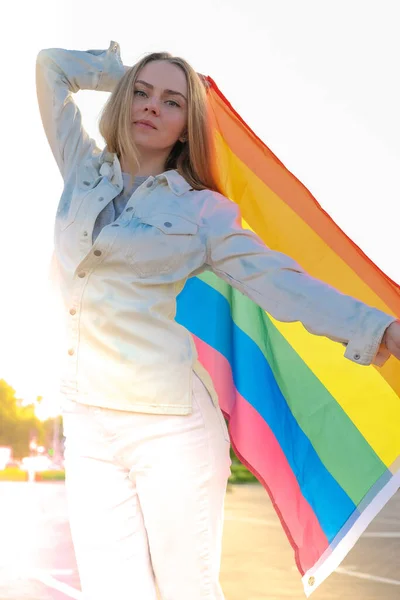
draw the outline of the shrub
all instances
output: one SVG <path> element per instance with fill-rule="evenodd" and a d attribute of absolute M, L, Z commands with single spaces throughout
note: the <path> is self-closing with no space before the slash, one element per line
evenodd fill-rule
<path fill-rule="evenodd" d="M 28 473 L 15 467 L 11 467 L 0 471 L 0 481 L 27 481 L 28 477 Z"/>
<path fill-rule="evenodd" d="M 232 484 L 255 483 L 259 483 L 257 479 L 254 476 L 243 464 L 239 463 L 232 463 L 231 470 L 231 475 L 228 482 Z"/>
<path fill-rule="evenodd" d="M 36 472 L 35 475 L 35 481 L 64 481 L 65 479 L 65 471 L 55 470 L 53 471 L 48 471 Z"/>
<path fill-rule="evenodd" d="M 28 481 L 29 477 L 28 472 L 17 468 L 8 468 L 0 471 L 0 481 Z M 41 471 L 35 472 L 35 482 L 54 481 L 64 481 L 65 477 L 65 471 L 55 470 L 53 471 Z"/>

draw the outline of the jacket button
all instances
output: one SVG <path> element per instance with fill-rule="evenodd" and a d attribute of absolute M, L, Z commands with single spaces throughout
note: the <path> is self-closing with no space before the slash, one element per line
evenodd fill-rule
<path fill-rule="evenodd" d="M 69 348 L 68 353 L 70 356 L 74 355 L 74 351 L 75 353 L 74 349 L 70 349 Z"/>
<path fill-rule="evenodd" d="M 84 278 L 86 274 L 86 273 L 82 271 L 83 272 L 78 273 L 78 277 L 80 278 Z"/>
<path fill-rule="evenodd" d="M 71 315 L 75 315 L 76 313 L 76 309 L 72 308 L 72 310 L 71 308 L 69 312 Z"/>
<path fill-rule="evenodd" d="M 84 231 L 83 234 L 83 236 L 86 236 L 84 237 L 88 236 L 88 232 L 86 231 Z"/>
<path fill-rule="evenodd" d="M 133 207 L 131 206 L 126 208 L 126 212 L 131 212 L 133 209 Z"/>
<path fill-rule="evenodd" d="M 99 256 L 101 256 L 102 252 L 99 250 L 95 250 L 94 253 L 94 255 Z"/>
<path fill-rule="evenodd" d="M 164 226 L 169 228 L 170 227 L 173 225 L 169 222 L 166 222 L 165 221 Z"/>
<path fill-rule="evenodd" d="M 153 183 L 153 181 L 148 181 L 147 186 L 148 188 L 152 187 Z"/>
<path fill-rule="evenodd" d="M 359 360 L 361 358 L 360 354 L 356 353 L 356 355 L 355 353 L 353 357 L 355 360 Z"/>
<path fill-rule="evenodd" d="M 100 197 L 99 196 L 98 201 L 103 201 L 104 199 L 104 197 Z"/>
<path fill-rule="evenodd" d="M 83 184 L 87 186 L 91 185 L 90 184 L 90 182 L 88 181 L 83 181 Z"/>

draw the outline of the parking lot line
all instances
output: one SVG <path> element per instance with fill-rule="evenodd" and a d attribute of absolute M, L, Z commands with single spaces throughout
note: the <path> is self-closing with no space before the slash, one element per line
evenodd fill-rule
<path fill-rule="evenodd" d="M 400 580 L 393 579 L 381 577 L 369 574 L 351 570 L 346 570 L 348 569 L 340 567 L 336 569 L 336 572 L 341 574 L 372 581 L 380 583 L 384 583 L 392 585 L 400 586 Z"/>
<path fill-rule="evenodd" d="M 364 533 L 362 537 L 371 538 L 385 538 L 400 539 L 400 532 L 398 531 L 396 532 L 368 532 Z"/>
<path fill-rule="evenodd" d="M 37 570 L 32 573 L 32 578 L 38 581 L 51 588 L 61 592 L 70 598 L 77 600 L 83 600 L 83 596 L 82 592 L 62 582 L 61 582 L 45 571 Z"/>

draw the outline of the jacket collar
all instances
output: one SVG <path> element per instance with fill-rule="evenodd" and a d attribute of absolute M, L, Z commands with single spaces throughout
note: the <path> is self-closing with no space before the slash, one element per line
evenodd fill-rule
<path fill-rule="evenodd" d="M 170 189 L 175 195 L 180 196 L 192 189 L 189 183 L 185 180 L 183 176 L 179 174 L 177 170 L 169 170 L 155 177 L 159 179 L 163 177 L 166 179 Z"/>
<path fill-rule="evenodd" d="M 117 155 L 108 151 L 107 146 L 105 147 L 99 156 L 100 171 L 102 175 L 107 175 L 112 183 L 116 185 L 121 189 L 123 184 L 121 166 Z M 168 170 L 154 177 L 158 180 L 165 178 L 170 189 L 175 195 L 180 196 L 192 189 L 189 183 L 185 180 L 183 176 L 179 174 L 177 170 Z"/>

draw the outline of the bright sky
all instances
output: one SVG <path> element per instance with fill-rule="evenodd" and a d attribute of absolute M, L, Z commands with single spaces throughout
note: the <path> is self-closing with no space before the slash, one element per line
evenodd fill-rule
<path fill-rule="evenodd" d="M 55 411 L 58 403 L 58 366 L 54 358 L 58 337 L 47 281 L 53 234 L 53 221 L 63 184 L 44 135 L 37 106 L 35 83 L 35 58 L 41 48 L 58 47 L 83 50 L 108 48 L 111 39 L 120 43 L 123 63 L 130 66 L 148 51 L 164 50 L 185 57 L 197 71 L 211 76 L 242 118 L 309 190 L 336 222 L 385 273 L 400 283 L 399 239 L 400 89 L 398 82 L 400 47 L 397 0 L 202 0 L 198 3 L 188 0 L 133 2 L 95 0 L 38 0 L 7 4 L 7 30 L 2 33 L 3 60 L 2 65 L 2 201 L 0 227 L 0 270 L 2 286 L 0 320 L 0 374 L 27 403 L 40 395 L 45 399 L 45 412 Z M 97 128 L 98 115 L 109 94 L 84 90 L 75 96 L 88 132 L 104 147 Z"/>

